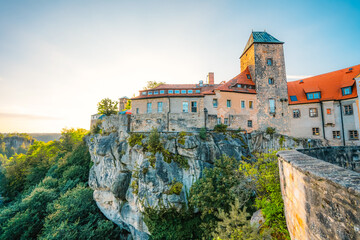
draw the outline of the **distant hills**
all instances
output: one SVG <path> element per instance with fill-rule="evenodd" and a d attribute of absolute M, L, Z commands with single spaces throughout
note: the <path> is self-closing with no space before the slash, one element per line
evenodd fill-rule
<path fill-rule="evenodd" d="M 46 143 L 50 141 L 56 140 L 60 140 L 59 139 L 61 135 L 61 133 L 28 133 L 28 135 L 32 136 L 34 138 L 38 141 L 42 141 Z"/>

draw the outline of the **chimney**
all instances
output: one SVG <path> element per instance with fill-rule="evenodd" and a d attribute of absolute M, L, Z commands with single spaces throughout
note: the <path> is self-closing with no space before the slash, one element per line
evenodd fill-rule
<path fill-rule="evenodd" d="M 213 85 L 214 85 L 214 73 L 213 72 L 209 72 L 208 77 L 207 75 L 208 84 Z"/>

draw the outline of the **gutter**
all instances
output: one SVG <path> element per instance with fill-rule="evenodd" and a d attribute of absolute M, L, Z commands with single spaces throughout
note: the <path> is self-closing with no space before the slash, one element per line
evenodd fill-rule
<path fill-rule="evenodd" d="M 344 124 L 343 121 L 343 114 L 341 100 L 339 100 L 340 113 L 341 119 L 342 135 L 343 142 L 343 146 L 344 146 L 346 145 L 345 140 Z"/>
<path fill-rule="evenodd" d="M 327 140 L 326 138 L 325 131 L 324 116 L 323 109 L 323 105 L 322 101 L 319 101 L 320 105 L 321 113 L 322 125 L 323 133 L 323 137 L 326 141 Z"/>

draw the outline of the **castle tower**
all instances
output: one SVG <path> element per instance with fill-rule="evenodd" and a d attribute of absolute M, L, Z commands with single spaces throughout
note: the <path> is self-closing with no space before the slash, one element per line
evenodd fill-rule
<path fill-rule="evenodd" d="M 289 130 L 289 126 L 288 95 L 283 47 L 283 43 L 266 32 L 252 32 L 244 50 L 240 58 L 241 72 L 248 68 L 249 68 L 253 81 L 255 82 L 257 95 L 257 115 L 259 130 L 266 130 L 267 127 L 274 127 L 278 133 L 287 134 Z"/>

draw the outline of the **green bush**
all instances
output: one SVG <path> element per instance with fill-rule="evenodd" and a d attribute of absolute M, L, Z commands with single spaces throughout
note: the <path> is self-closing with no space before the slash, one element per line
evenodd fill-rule
<path fill-rule="evenodd" d="M 166 194 L 171 195 L 173 194 L 180 195 L 180 194 L 182 190 L 183 184 L 180 182 L 178 182 L 174 181 L 174 183 L 173 181 L 169 190 Z"/>
<path fill-rule="evenodd" d="M 228 130 L 227 129 L 228 126 L 224 124 L 217 124 L 216 126 L 215 124 L 214 130 L 215 132 L 224 133 Z"/>
<path fill-rule="evenodd" d="M 206 136 L 207 132 L 207 131 L 205 127 L 204 127 L 200 129 L 199 134 L 200 139 L 205 140 L 206 140 L 207 134 Z"/>
<path fill-rule="evenodd" d="M 135 147 L 133 146 L 138 145 L 142 146 L 142 140 L 146 137 L 142 134 L 136 133 L 132 133 L 128 139 L 128 144 L 129 142 L 130 147 Z"/>
<path fill-rule="evenodd" d="M 266 134 L 271 135 L 275 134 L 276 133 L 276 129 L 272 127 L 267 127 L 266 132 Z"/>
<path fill-rule="evenodd" d="M 99 134 L 101 132 L 101 128 L 100 127 L 102 123 L 102 122 L 103 121 L 98 119 L 92 127 L 90 131 L 91 134 Z"/>

